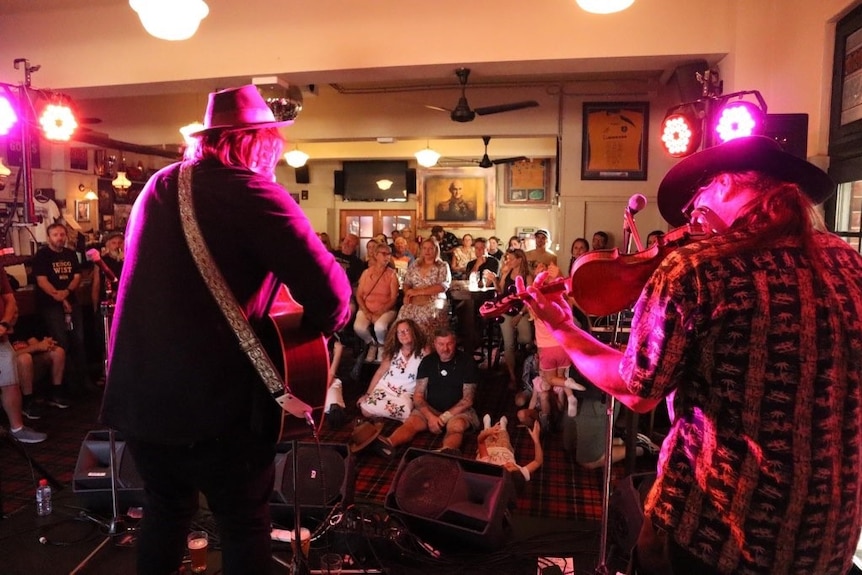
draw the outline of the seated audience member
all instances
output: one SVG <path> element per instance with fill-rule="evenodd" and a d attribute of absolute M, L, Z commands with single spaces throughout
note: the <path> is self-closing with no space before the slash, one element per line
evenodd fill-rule
<path fill-rule="evenodd" d="M 431 230 L 430 239 L 434 240 L 438 246 L 440 251 L 439 255 L 442 260 L 451 265 L 452 251 L 462 243 L 453 232 L 447 231 L 440 225 L 434 225 Z"/>
<path fill-rule="evenodd" d="M 509 238 L 507 246 L 507 250 L 514 249 L 523 249 L 523 244 L 522 239 L 516 235 Z M 505 257 L 505 253 L 503 257 Z"/>
<path fill-rule="evenodd" d="M 609 240 L 609 236 L 606 232 L 602 231 L 596 231 L 592 237 L 592 250 L 608 249 Z"/>
<path fill-rule="evenodd" d="M 543 464 L 543 450 L 540 437 L 540 427 L 538 422 L 534 422 L 532 426 L 527 428 L 533 443 L 534 457 L 530 462 L 524 465 L 518 465 L 507 428 L 507 416 L 502 416 L 497 424 L 492 426 L 490 415 L 486 414 L 483 419 L 484 427 L 477 437 L 478 448 L 476 457 L 477 461 L 489 463 L 503 467 L 509 474 L 518 493 L 522 492 L 525 484 Z"/>
<path fill-rule="evenodd" d="M 415 257 L 407 250 L 407 240 L 399 236 L 393 241 L 391 262 L 396 272 L 399 282 L 399 286 L 403 283 L 403 279 L 410 265 L 415 261 Z"/>
<path fill-rule="evenodd" d="M 28 337 L 24 339 L 13 339 L 12 345 L 16 355 L 16 365 L 19 379 L 24 395 L 24 411 L 28 418 L 34 419 L 33 415 L 39 411 L 34 399 L 33 391 L 36 383 L 46 376 L 50 374 L 51 388 L 48 404 L 61 409 L 69 408 L 69 403 L 66 399 L 62 387 L 66 356 L 65 350 L 61 347 L 50 337 Z"/>
<path fill-rule="evenodd" d="M 571 255 L 568 270 L 569 277 L 570 277 L 576 261 L 576 260 L 586 253 L 590 251 L 590 243 L 584 238 L 576 238 L 572 243 L 570 250 Z"/>
<path fill-rule="evenodd" d="M 564 448 L 570 452 L 574 446 L 575 463 L 586 469 L 595 469 L 603 467 L 606 461 L 608 420 L 608 399 L 605 393 L 579 375 L 577 379 L 585 385 L 585 391 L 576 391 L 577 400 L 577 416 L 567 417 L 564 423 Z M 645 435 L 638 433 L 636 440 L 636 454 L 640 456 L 647 454 L 656 455 L 660 448 Z M 626 455 L 626 445 L 622 439 L 614 438 L 611 448 L 611 461 L 615 463 L 623 460 Z M 615 402 L 614 421 L 619 415 L 621 402 Z"/>
<path fill-rule="evenodd" d="M 393 268 L 389 267 L 391 252 L 387 244 L 378 244 L 375 249 L 373 259 L 361 276 L 355 293 L 358 309 L 354 323 L 354 332 L 367 346 L 366 362 L 380 361 L 383 354 L 383 346 L 389 326 L 396 317 L 396 304 L 399 288 L 397 277 Z"/>
<path fill-rule="evenodd" d="M 487 242 L 483 236 L 475 239 L 473 244 L 475 253 L 475 259 L 471 260 L 466 266 L 465 271 L 468 276 L 474 271 L 481 276 L 485 286 L 491 286 L 495 284 L 500 265 L 499 260 L 487 254 L 486 249 Z"/>
<path fill-rule="evenodd" d="M 434 352 L 423 359 L 419 365 L 414 393 L 414 408 L 410 415 L 389 437 L 379 436 L 375 441 L 375 449 L 385 455 L 392 455 L 395 447 L 409 443 L 419 433 L 427 430 L 434 434 L 445 434 L 441 451 L 459 455 L 464 433 L 479 426 L 479 421 L 473 406 L 478 380 L 477 369 L 474 362 L 463 352 L 457 349 L 455 333 L 448 329 L 439 329 L 434 336 Z"/>
<path fill-rule="evenodd" d="M 374 256 L 379 245 L 380 245 L 377 240 L 372 238 L 366 242 L 366 255 L 365 257 L 366 269 L 372 265 L 374 261 Z"/>
<path fill-rule="evenodd" d="M 406 250 L 415 258 L 419 256 L 420 247 L 419 243 L 415 237 L 413 229 L 409 227 L 406 227 L 401 230 L 401 236 L 406 240 L 407 244 Z"/>
<path fill-rule="evenodd" d="M 43 441 L 47 438 L 46 434 L 38 432 L 24 425 L 22 408 L 23 400 L 22 392 L 32 399 L 32 385 L 26 387 L 19 385 L 15 352 L 8 338 L 18 314 L 18 307 L 4 267 L 0 267 L 0 401 L 9 421 L 11 436 L 22 443 L 38 443 Z"/>
<path fill-rule="evenodd" d="M 645 244 L 645 247 L 648 248 L 654 245 L 658 240 L 660 238 L 664 236 L 665 232 L 658 230 L 652 230 L 647 236 Z"/>
<path fill-rule="evenodd" d="M 381 363 L 370 382 L 367 391 L 358 399 L 357 404 L 363 416 L 370 418 L 386 418 L 404 422 L 413 410 L 413 399 L 418 369 L 422 358 L 426 355 L 424 334 L 412 320 L 407 319 L 396 322 L 390 330 L 383 348 L 383 355 Z"/>
<path fill-rule="evenodd" d="M 473 238 L 471 234 L 464 234 L 459 245 L 452 250 L 451 272 L 454 279 L 466 279 L 466 265 L 476 257 L 473 245 Z"/>
<path fill-rule="evenodd" d="M 550 238 L 550 233 L 544 229 L 538 229 L 535 233 L 535 248 L 526 252 L 526 257 L 532 274 L 535 275 L 535 271 L 537 264 L 543 264 L 546 266 L 557 263 L 557 257 L 555 253 L 547 249 L 547 244 Z"/>
<path fill-rule="evenodd" d="M 450 267 L 439 256 L 439 249 L 435 242 L 429 239 L 423 241 L 420 255 L 409 268 L 403 282 L 403 304 L 398 314 L 398 319 L 413 319 L 427 337 L 438 328 L 448 326 L 448 313 L 446 293 L 451 283 Z"/>
<path fill-rule="evenodd" d="M 487 254 L 492 257 L 498 260 L 498 262 L 502 260 L 504 253 L 500 246 L 501 240 L 497 236 L 492 236 L 488 238 L 487 247 Z"/>
<path fill-rule="evenodd" d="M 500 325 L 504 346 L 504 360 L 509 378 L 508 388 L 513 391 L 517 389 L 516 366 L 516 350 L 517 344 L 529 344 L 533 339 L 531 323 L 527 319 L 527 310 L 523 308 L 523 304 L 517 303 L 503 315 L 503 321 Z M 510 248 L 506 253 L 497 283 L 497 293 L 504 296 L 515 292 L 515 279 L 520 276 L 528 285 L 532 280 L 525 254 L 523 250 Z"/>
<path fill-rule="evenodd" d="M 327 232 L 320 232 L 317 234 L 323 244 L 327 249 L 327 250 L 332 251 L 333 247 L 329 236 Z"/>

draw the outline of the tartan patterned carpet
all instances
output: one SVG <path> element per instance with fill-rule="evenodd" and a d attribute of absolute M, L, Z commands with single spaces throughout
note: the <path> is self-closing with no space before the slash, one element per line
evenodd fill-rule
<path fill-rule="evenodd" d="M 49 435 L 48 440 L 40 444 L 21 445 L 8 439 L 0 443 L 0 491 L 4 513 L 9 514 L 24 506 L 33 505 L 36 481 L 44 474 L 32 468 L 24 455 L 29 455 L 34 462 L 69 490 L 81 443 L 89 431 L 103 428 L 96 422 L 102 394 L 98 391 L 74 398 L 72 408 L 61 410 L 46 406 L 43 419 L 25 423 Z M 570 455 L 563 451 L 561 433 L 548 433 L 543 440 L 544 464 L 527 485 L 517 502 L 515 513 L 539 518 L 597 521 L 601 520 L 602 470 L 585 470 L 576 465 Z M 515 427 L 515 408 L 501 372 L 482 370 L 476 405 L 478 414 L 490 413 L 494 422 L 503 414 L 508 415 L 511 438 L 519 463 L 532 459 L 532 443 L 526 429 Z M 355 498 L 359 502 L 383 505 L 401 459 L 399 454 L 389 460 L 367 450 L 357 455 Z M 326 443 L 347 443 L 359 410 L 353 406 L 366 387 L 376 365 L 365 365 L 358 380 L 352 380 L 349 373 L 353 363 L 351 353 L 346 353 L 339 374 L 343 380 L 348 417 L 347 423 L 335 430 L 325 424 L 319 440 Z M 421 433 L 411 445 L 421 449 L 435 449 L 441 446 L 441 437 Z M 466 434 L 463 447 L 464 457 L 471 458 L 476 454 L 476 434 Z M 616 464 L 613 469 L 613 482 L 624 475 L 623 464 Z M 396 422 L 387 422 L 383 433 L 389 433 L 396 426 Z M 3 415 L 0 424 L 7 425 Z"/>

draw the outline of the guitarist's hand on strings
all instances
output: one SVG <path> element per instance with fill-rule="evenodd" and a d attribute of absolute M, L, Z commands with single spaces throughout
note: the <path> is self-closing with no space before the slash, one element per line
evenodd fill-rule
<path fill-rule="evenodd" d="M 572 308 L 566 300 L 564 290 L 545 295 L 538 289 L 545 284 L 548 275 L 548 271 L 542 271 L 536 277 L 532 285 L 528 287 L 521 276 L 515 278 L 517 292 L 523 294 L 523 300 L 533 313 L 534 318 L 544 321 L 552 331 L 565 327 L 574 327 Z"/>

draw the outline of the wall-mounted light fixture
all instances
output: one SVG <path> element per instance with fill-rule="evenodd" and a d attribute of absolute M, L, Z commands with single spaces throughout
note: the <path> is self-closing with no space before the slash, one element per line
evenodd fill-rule
<path fill-rule="evenodd" d="M 196 33 L 200 23 L 209 13 L 209 8 L 204 0 L 129 0 L 130 7 L 137 12 L 144 28 L 150 35 L 163 40 L 177 41 L 189 39 Z"/>
<path fill-rule="evenodd" d="M 309 155 L 295 147 L 294 149 L 284 154 L 284 158 L 288 165 L 294 168 L 299 168 L 305 165 L 309 158 Z"/>
<path fill-rule="evenodd" d="M 84 196 L 84 200 L 93 201 L 98 200 L 98 195 L 90 187 L 89 189 L 82 183 L 78 185 L 78 190 L 81 192 L 85 192 Z"/>

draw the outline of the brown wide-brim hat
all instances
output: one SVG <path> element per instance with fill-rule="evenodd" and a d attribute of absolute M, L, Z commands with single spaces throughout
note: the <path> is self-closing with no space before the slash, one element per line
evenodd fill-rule
<path fill-rule="evenodd" d="M 362 450 L 373 442 L 380 434 L 383 428 L 383 421 L 372 422 L 368 421 L 362 421 L 355 426 L 348 443 L 348 448 L 351 453 L 356 453 Z"/>
<path fill-rule="evenodd" d="M 822 203 L 834 193 L 836 185 L 829 175 L 813 164 L 784 151 L 776 141 L 764 136 L 751 136 L 740 138 L 703 150 L 684 159 L 669 170 L 659 186 L 657 196 L 657 204 L 662 217 L 673 226 L 681 226 L 689 220 L 683 211 L 700 187 L 708 183 L 711 177 L 724 172 L 740 172 L 754 170 L 768 175 L 781 181 L 797 184 L 805 195 L 816 204 Z"/>
<path fill-rule="evenodd" d="M 190 132 L 190 136 L 198 137 L 218 131 L 233 131 L 249 129 L 260 129 L 289 126 L 293 124 L 293 120 L 276 121 L 275 116 L 255 86 L 250 84 L 235 88 L 230 88 L 211 93 L 210 92 L 202 129 Z"/>

